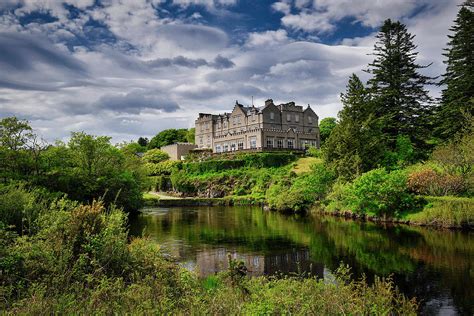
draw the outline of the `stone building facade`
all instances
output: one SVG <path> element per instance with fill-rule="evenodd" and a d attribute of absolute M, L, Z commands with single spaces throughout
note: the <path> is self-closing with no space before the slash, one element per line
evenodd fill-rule
<path fill-rule="evenodd" d="M 192 150 L 196 149 L 198 147 L 194 144 L 188 143 L 177 143 L 173 144 L 161 147 L 160 149 L 165 152 L 169 155 L 171 160 L 183 160 L 186 155 Z"/>
<path fill-rule="evenodd" d="M 310 146 L 319 148 L 320 144 L 318 120 L 319 118 L 309 105 L 306 109 L 292 102 L 276 105 L 269 98 L 262 107 L 244 106 L 236 102 L 232 112 L 217 115 L 201 113 L 195 122 L 196 133 L 195 142 L 198 147 L 211 149 L 216 153 L 243 150 L 302 150 Z"/>

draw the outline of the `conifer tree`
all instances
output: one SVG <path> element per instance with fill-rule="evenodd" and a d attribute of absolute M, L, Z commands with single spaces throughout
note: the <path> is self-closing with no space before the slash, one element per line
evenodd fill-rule
<path fill-rule="evenodd" d="M 425 87 L 433 79 L 419 73 L 420 69 L 430 66 L 422 66 L 416 63 L 417 54 L 416 50 L 417 46 L 413 42 L 414 36 L 408 32 L 406 26 L 398 21 L 394 22 L 389 19 L 384 22 L 376 38 L 377 42 L 374 47 L 374 60 L 366 71 L 374 76 L 368 81 L 368 87 L 375 103 L 375 113 L 383 125 L 383 131 L 386 136 L 389 149 L 395 149 L 397 136 L 401 134 L 409 136 L 417 148 L 423 148 L 429 135 L 429 116 L 431 108 L 431 99 Z"/>
<path fill-rule="evenodd" d="M 343 104 L 343 109 L 338 113 L 339 122 L 331 133 L 327 140 L 323 150 L 326 161 L 333 166 L 337 174 L 349 180 L 377 166 L 384 153 L 383 140 L 379 123 L 373 113 L 373 105 L 370 99 L 368 92 L 359 78 L 354 73 L 350 78 L 345 93 L 341 94 L 341 100 Z"/>
<path fill-rule="evenodd" d="M 438 120 L 436 135 L 441 138 L 446 140 L 451 138 L 461 131 L 466 122 L 467 114 L 474 115 L 474 1 L 470 0 L 465 2 L 461 7 L 454 22 L 454 26 L 449 30 L 453 33 L 448 36 L 449 40 L 445 55 L 446 59 L 444 63 L 448 66 L 441 82 L 446 87 L 442 92 L 441 104 L 438 110 L 437 116 Z"/>

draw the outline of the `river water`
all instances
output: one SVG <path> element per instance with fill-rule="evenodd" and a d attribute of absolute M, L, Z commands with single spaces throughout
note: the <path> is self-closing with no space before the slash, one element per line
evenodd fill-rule
<path fill-rule="evenodd" d="M 339 266 L 341 262 L 348 264 L 354 277 L 360 277 L 363 273 L 371 283 L 375 275 L 384 276 L 392 275 L 395 283 L 405 295 L 417 298 L 423 314 L 432 315 L 474 314 L 474 233 L 403 226 L 386 225 L 382 226 L 371 223 L 363 223 L 327 216 L 314 215 L 300 216 L 288 216 L 263 210 L 258 207 L 194 207 L 148 208 L 136 217 L 130 219 L 130 234 L 136 236 L 146 235 L 160 244 L 164 252 L 176 258 L 180 263 L 204 277 L 227 268 L 227 253 L 244 260 L 252 276 L 276 274 L 306 273 L 323 278 L 331 275 Z"/>

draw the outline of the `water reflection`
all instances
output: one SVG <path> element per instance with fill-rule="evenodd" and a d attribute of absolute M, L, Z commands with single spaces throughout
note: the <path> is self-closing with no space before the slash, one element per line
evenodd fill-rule
<path fill-rule="evenodd" d="M 266 212 L 258 208 L 240 207 L 211 207 L 195 208 L 147 208 L 144 213 L 131 221 L 130 231 L 132 235 L 148 235 L 159 243 L 164 251 L 172 255 L 189 268 L 196 270 L 202 277 L 227 268 L 227 253 L 243 260 L 253 276 L 281 273 L 307 272 L 320 277 L 335 270 L 341 262 L 350 264 L 354 276 L 366 275 L 370 282 L 374 275 L 387 275 L 392 274 L 397 285 L 405 294 L 416 297 L 420 300 L 425 314 L 448 313 L 472 314 L 474 310 L 474 273 L 472 264 L 474 255 L 474 234 L 468 233 L 435 230 L 402 226 L 378 226 L 371 223 L 357 223 L 331 217 L 309 216 L 305 217 L 289 216 Z"/>

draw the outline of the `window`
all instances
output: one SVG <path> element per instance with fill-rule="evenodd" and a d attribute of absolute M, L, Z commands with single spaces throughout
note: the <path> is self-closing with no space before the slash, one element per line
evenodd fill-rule
<path fill-rule="evenodd" d="M 222 145 L 216 145 L 215 149 L 217 153 L 220 153 L 222 149 L 221 146 Z"/>
<path fill-rule="evenodd" d="M 287 114 L 287 121 L 291 121 L 291 114 Z"/>
<path fill-rule="evenodd" d="M 273 120 L 274 120 L 275 113 L 274 112 L 270 112 L 270 119 Z"/>
<path fill-rule="evenodd" d="M 291 149 L 295 148 L 294 147 L 293 139 L 288 139 L 287 142 L 287 146 L 288 144 L 287 148 Z"/>
<path fill-rule="evenodd" d="M 299 122 L 299 118 L 300 118 L 299 114 L 295 114 L 295 122 Z"/>
<path fill-rule="evenodd" d="M 223 147 L 223 152 L 227 152 L 228 150 L 228 145 L 226 142 Z"/>
<path fill-rule="evenodd" d="M 250 148 L 255 149 L 253 148 L 257 148 L 257 144 L 256 137 L 251 137 L 250 140 Z"/>
<path fill-rule="evenodd" d="M 273 148 L 273 139 L 271 138 L 267 138 L 266 145 L 267 148 Z"/>
<path fill-rule="evenodd" d="M 277 147 L 279 148 L 283 148 L 283 140 L 282 139 L 278 139 L 277 142 Z"/>
<path fill-rule="evenodd" d="M 201 135 L 200 140 L 200 144 L 203 144 L 203 137 Z"/>
<path fill-rule="evenodd" d="M 238 144 L 238 150 L 242 150 L 244 146 L 242 145 L 244 145 L 242 141 L 239 141 Z"/>
<path fill-rule="evenodd" d="M 311 116 L 308 116 L 308 122 L 311 123 L 312 123 L 313 120 Z"/>

